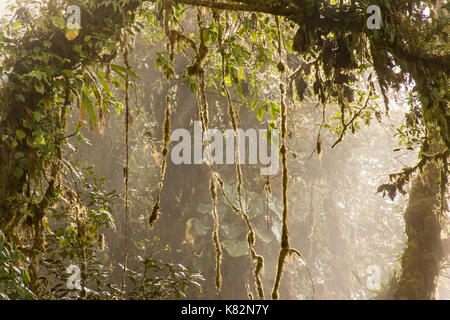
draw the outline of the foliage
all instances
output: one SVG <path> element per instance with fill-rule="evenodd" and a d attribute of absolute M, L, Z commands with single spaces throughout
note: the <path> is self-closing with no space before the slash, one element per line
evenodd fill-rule
<path fill-rule="evenodd" d="M 29 299 L 36 299 L 35 294 L 29 289 L 30 279 L 27 269 L 21 266 L 20 260 L 26 257 L 20 251 L 14 250 L 8 242 L 7 243 L 3 233 L 0 230 L 0 298 L 3 300 L 18 299 L 22 300 Z"/>
<path fill-rule="evenodd" d="M 382 30 L 371 30 L 366 27 L 365 1 L 237 1 L 225 2 L 182 0 L 176 2 L 127 0 L 75 1 L 82 11 L 82 28 L 71 33 L 66 28 L 65 2 L 23 0 L 12 5 L 13 19 L 3 20 L 0 35 L 0 72 L 4 78 L 0 94 L 0 228 L 11 247 L 2 241 L 2 272 L 14 270 L 3 282 L 6 297 L 27 297 L 28 287 L 39 298 L 112 298 L 125 295 L 110 278 L 119 279 L 118 251 L 128 252 L 128 244 L 118 245 L 120 236 L 112 230 L 109 253 L 100 253 L 106 228 L 114 226 L 113 214 L 121 211 L 122 207 L 111 202 L 119 197 L 128 199 L 128 173 L 138 176 L 143 168 L 150 169 L 153 176 L 132 178 L 131 183 L 142 188 L 142 194 L 131 190 L 132 203 L 143 219 L 132 217 L 131 224 L 139 234 L 131 245 L 132 265 L 144 264 L 144 272 L 140 274 L 122 265 L 136 288 L 126 294 L 133 298 L 181 298 L 189 286 L 199 289 L 200 275 L 187 268 L 150 258 L 142 259 L 157 242 L 145 234 L 142 222 L 148 216 L 152 226 L 166 205 L 173 223 L 187 241 L 164 239 L 168 252 L 189 248 L 197 254 L 207 253 L 205 241 L 216 230 L 224 241 L 214 238 L 217 258 L 221 244 L 233 259 L 249 257 L 259 296 L 264 294 L 259 278 L 264 260 L 255 250 L 266 249 L 274 256 L 272 243 L 281 243 L 280 271 L 284 262 L 283 250 L 290 249 L 287 234 L 288 211 L 287 188 L 291 183 L 285 155 L 293 156 L 289 162 L 306 166 L 309 160 L 295 139 L 297 122 L 314 117 L 314 128 L 317 114 L 306 110 L 305 105 L 321 106 L 318 132 L 306 125 L 302 128 L 315 132 L 313 144 L 318 157 L 325 155 L 324 147 L 337 147 L 349 132 L 354 133 L 382 117 L 381 102 L 389 112 L 389 90 L 410 90 L 407 115 L 395 134 L 407 150 L 420 150 L 418 163 L 390 176 L 378 189 L 394 200 L 397 192 L 405 193 L 406 184 L 430 162 L 440 161 L 440 214 L 447 211 L 446 201 L 449 147 L 448 78 L 450 65 L 448 51 L 448 5 L 441 1 L 374 1 L 383 10 Z M 227 112 L 234 130 L 238 124 L 283 130 L 282 148 L 283 172 L 282 190 L 266 191 L 266 209 L 260 197 L 267 185 L 252 170 L 209 168 L 225 196 L 217 206 L 219 225 L 214 227 L 208 214 L 217 207 L 213 194 L 197 198 L 205 172 L 200 169 L 190 176 L 185 186 L 164 196 L 161 192 L 174 186 L 167 159 L 172 122 L 183 125 L 192 120 L 193 109 L 182 109 L 177 91 L 187 87 L 204 129 L 211 125 L 223 128 Z M 124 108 L 126 112 L 126 157 L 110 165 L 121 172 L 125 162 L 127 189 L 125 196 L 106 191 L 105 180 L 96 178 L 92 170 L 67 159 L 77 154 L 75 142 L 90 144 L 84 129 L 97 127 L 100 134 L 105 134 L 106 117 L 120 116 Z M 327 239 L 326 232 L 336 221 L 324 181 L 345 189 L 351 182 L 315 167 L 316 173 L 300 172 L 309 178 L 297 177 L 299 187 L 325 198 L 324 204 L 310 204 L 310 212 L 324 210 L 328 213 L 316 226 L 312 214 L 298 214 L 295 223 L 304 227 L 305 218 L 311 219 L 305 234 L 312 238 L 316 228 L 322 231 L 316 242 L 303 238 L 306 252 L 343 239 L 337 228 Z M 152 82 L 151 94 L 144 91 L 145 81 L 129 65 L 129 53 L 133 53 L 139 35 L 150 44 L 159 46 L 166 40 L 166 49 L 133 64 L 138 69 L 148 72 L 150 60 L 165 77 Z M 63 276 L 66 264 L 72 261 L 81 266 L 82 289 L 73 293 L 65 289 Z M 340 251 L 336 248 L 320 257 L 308 254 L 322 281 L 331 274 L 324 266 Z M 136 125 L 132 144 L 136 147 L 129 158 L 130 90 L 136 95 Z M 291 192 L 297 212 L 303 212 L 307 198 Z M 351 223 L 351 214 L 361 216 L 361 208 L 353 208 L 344 220 Z M 189 12 L 189 5 L 200 7 L 196 15 Z M 252 297 L 252 289 L 246 276 L 247 294 Z M 193 264 L 197 260 L 184 253 L 184 259 Z M 268 259 L 266 266 L 272 272 L 275 262 Z M 151 165 L 143 161 L 149 153 L 154 161 Z M 100 165 L 101 155 L 88 155 Z M 150 271 L 168 276 L 149 277 Z M 341 161 L 354 159 L 344 152 Z M 138 141 L 142 136 L 150 138 L 145 144 Z M 176 121 L 170 117 L 173 112 L 180 116 Z M 128 240 L 128 230 L 119 230 Z M 262 192 L 255 187 L 258 183 L 264 186 Z M 336 136 L 322 132 L 325 127 Z M 19 254 L 24 247 L 28 251 L 26 255 Z M 115 142 L 122 138 L 115 132 Z M 269 211 L 273 218 L 268 226 Z M 114 267 L 110 271 L 105 262 Z"/>
<path fill-rule="evenodd" d="M 205 280 L 201 274 L 194 272 L 180 264 L 177 265 L 154 259 L 138 257 L 138 258 L 144 266 L 143 274 L 132 270 L 128 276 L 134 285 L 134 287 L 128 294 L 128 298 L 133 299 L 175 299 L 186 298 L 186 292 L 189 287 L 201 291 L 201 281 Z"/>

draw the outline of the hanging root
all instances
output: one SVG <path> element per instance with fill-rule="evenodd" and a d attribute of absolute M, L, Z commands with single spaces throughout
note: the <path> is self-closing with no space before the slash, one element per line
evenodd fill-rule
<path fill-rule="evenodd" d="M 171 115 L 170 108 L 170 98 L 168 95 L 166 98 L 166 110 L 165 117 L 163 141 L 164 145 L 162 150 L 163 160 L 161 171 L 161 182 L 163 178 L 164 178 L 167 165 L 167 161 L 168 149 L 170 144 L 171 136 L 171 126 L 170 119 Z"/>
<path fill-rule="evenodd" d="M 200 89 L 199 93 L 200 97 L 200 102 L 201 100 L 203 107 L 201 111 L 200 109 L 200 116 L 201 118 L 204 131 L 206 131 L 209 125 L 209 110 L 206 95 L 206 89 L 205 76 L 204 72 L 200 74 Z"/>
<path fill-rule="evenodd" d="M 166 96 L 166 106 L 165 119 L 163 131 L 163 137 L 162 160 L 160 176 L 160 181 L 158 187 L 158 194 L 148 221 L 151 230 L 159 217 L 160 204 L 161 194 L 163 186 L 163 181 L 165 176 L 167 164 L 167 158 L 171 137 L 171 125 L 170 118 L 171 114 L 170 109 L 170 96 Z M 170 66 L 164 75 L 168 80 L 174 77 L 175 73 L 173 66 L 175 58 L 175 44 L 180 41 L 179 37 L 180 33 L 175 30 L 170 30 L 170 19 L 173 14 L 170 1 L 163 1 L 164 11 L 164 29 L 167 39 L 167 48 L 169 55 Z"/>
<path fill-rule="evenodd" d="M 125 64 L 127 68 L 125 90 L 125 105 L 126 109 L 125 120 L 125 125 L 126 131 L 125 136 L 126 154 L 125 177 L 125 229 L 124 252 L 124 259 L 122 280 L 121 287 L 121 292 L 123 295 L 123 290 L 125 286 L 127 269 L 128 261 L 128 241 L 129 219 L 129 153 L 129 135 L 130 115 L 129 92 L 129 71 L 131 68 L 129 64 L 128 57 L 129 53 L 128 50 L 127 35 L 125 30 L 124 35 L 124 41 L 123 45 L 124 51 L 123 56 Z M 125 12 L 124 15 L 125 18 Z"/>
<path fill-rule="evenodd" d="M 163 137 L 163 141 L 162 156 L 163 156 L 161 168 L 160 178 L 160 182 L 158 186 L 158 192 L 157 199 L 153 207 L 152 212 L 150 216 L 148 221 L 150 229 L 152 229 L 156 221 L 158 220 L 159 216 L 160 202 L 161 194 L 163 186 L 163 181 L 165 176 L 167 164 L 167 158 L 171 137 L 171 127 L 170 118 L 171 114 L 170 109 L 170 98 L 168 95 L 166 98 L 166 107 L 165 120 L 163 132 L 164 136 Z"/>
<path fill-rule="evenodd" d="M 264 301 L 264 294 L 263 285 L 261 280 L 260 275 L 263 269 L 264 264 L 264 260 L 262 256 L 256 255 L 256 253 L 253 249 L 252 257 L 256 260 L 256 266 L 254 270 L 254 275 L 256 282 L 257 292 L 258 290 L 258 295 L 262 301 L 263 299 Z"/>
<path fill-rule="evenodd" d="M 275 18 L 277 28 L 278 42 L 278 48 L 279 62 L 277 66 L 277 68 L 280 74 L 283 74 L 285 71 L 285 66 L 282 61 L 282 37 L 280 24 L 278 15 Z"/>
<path fill-rule="evenodd" d="M 289 240 L 288 223 L 288 180 L 287 157 L 287 148 L 286 144 L 287 134 L 287 106 L 285 100 L 286 90 L 284 85 L 282 82 L 279 87 L 281 99 L 281 139 L 282 143 L 280 149 L 282 168 L 282 200 L 283 204 L 282 225 L 281 246 L 278 259 L 277 270 L 272 293 L 272 299 L 275 300 L 279 299 L 279 289 L 283 272 L 285 261 L 288 254 L 297 253 L 301 258 L 301 254 L 296 250 L 290 248 Z M 284 73 L 284 66 L 282 62 L 281 39 L 281 32 L 278 17 L 276 18 L 278 33 L 279 57 L 280 61 L 278 67 L 280 74 Z"/>
<path fill-rule="evenodd" d="M 279 289 L 285 261 L 286 257 L 290 251 L 289 239 L 287 223 L 288 213 L 287 191 L 288 187 L 288 174 L 286 162 L 286 146 L 287 124 L 287 108 L 284 100 L 285 96 L 285 91 L 284 84 L 280 83 L 281 107 L 281 139 L 282 143 L 280 148 L 280 152 L 282 161 L 282 197 L 283 205 L 282 224 L 281 247 L 279 254 L 277 267 L 277 271 L 272 292 L 272 299 L 276 301 L 279 297 Z M 281 75 L 284 71 L 284 66 L 282 62 L 281 33 L 279 21 L 278 17 L 276 17 L 276 21 L 278 37 L 278 49 L 279 59 L 278 70 Z"/>
<path fill-rule="evenodd" d="M 304 258 L 300 252 L 298 250 L 294 249 L 290 249 L 289 255 L 295 254 L 301 259 L 302 263 L 305 267 L 310 281 L 311 282 L 312 292 L 312 300 L 316 299 L 315 298 L 315 287 L 314 282 L 311 275 L 310 270 Z"/>
<path fill-rule="evenodd" d="M 191 45 L 196 53 L 196 57 L 192 65 L 187 68 L 187 74 L 191 76 L 193 75 L 197 75 L 200 89 L 197 95 L 197 102 L 199 117 L 202 127 L 202 132 L 207 132 L 209 124 L 209 110 L 206 93 L 205 73 L 203 67 L 203 62 L 206 57 L 208 50 L 204 39 L 203 28 L 204 12 L 202 8 L 198 8 L 197 20 L 200 38 L 200 45 L 198 51 L 195 41 Z M 211 170 L 210 193 L 213 206 L 212 213 L 214 221 L 214 228 L 212 234 L 212 238 L 216 256 L 215 277 L 215 284 L 219 298 L 222 286 L 222 274 L 221 270 L 223 253 L 219 235 L 219 219 L 217 211 L 217 199 L 216 180 L 217 174 L 211 165 L 207 164 Z M 223 180 L 221 185 L 223 187 Z"/>
<path fill-rule="evenodd" d="M 287 198 L 288 182 L 287 157 L 286 145 L 287 127 L 287 108 L 284 100 L 285 92 L 284 84 L 280 84 L 281 102 L 281 138 L 282 144 L 280 148 L 282 167 L 282 198 L 283 204 L 282 225 L 281 248 L 279 253 L 276 277 L 272 293 L 272 299 L 277 300 L 279 297 L 278 289 L 279 290 L 284 265 L 286 257 L 290 251 L 289 238 L 287 223 L 288 217 L 288 202 Z"/>
<path fill-rule="evenodd" d="M 270 230 L 270 224 L 269 205 L 269 197 L 272 193 L 271 187 L 270 180 L 269 176 L 267 176 L 266 181 L 264 185 L 264 191 L 266 199 L 265 204 L 266 218 L 265 216 L 266 222 L 266 226 L 267 230 Z"/>
<path fill-rule="evenodd" d="M 263 269 L 264 263 L 263 257 L 258 255 L 254 249 L 255 243 L 255 233 L 247 213 L 244 209 L 242 197 L 243 181 L 243 176 L 241 167 L 239 163 L 239 151 L 235 148 L 235 157 L 236 169 L 238 184 L 237 189 L 239 205 L 239 209 L 232 204 L 232 208 L 244 219 L 248 229 L 247 242 L 251 259 L 256 262 L 256 265 L 253 273 L 255 280 L 255 285 L 257 289 L 258 295 L 261 300 L 264 300 L 264 293 L 263 286 L 260 275 Z M 219 50 L 221 55 L 222 65 L 221 71 L 222 75 L 222 86 L 225 91 L 227 100 L 228 112 L 235 135 L 239 140 L 238 133 L 238 118 L 231 102 L 231 96 L 225 81 L 225 76 L 226 72 L 225 65 L 226 61 L 225 56 L 225 50 L 223 46 L 223 30 L 220 21 L 220 17 L 217 12 L 213 12 L 214 19 L 216 19 L 219 27 L 218 34 L 218 38 Z M 250 287 L 246 285 L 249 297 L 252 297 Z M 224 194 L 223 185 L 223 181 L 221 186 Z"/>
<path fill-rule="evenodd" d="M 253 273 L 255 280 L 255 285 L 257 289 L 259 298 L 262 300 L 264 299 L 264 294 L 263 285 L 261 280 L 260 275 L 263 269 L 264 263 L 263 257 L 258 255 L 254 249 L 255 241 L 255 233 L 248 216 L 243 209 L 237 207 L 230 199 L 226 193 L 224 189 L 224 182 L 216 172 L 212 170 L 212 173 L 215 175 L 223 196 L 225 200 L 237 215 L 238 215 L 244 220 L 249 231 L 247 235 L 247 242 L 249 249 L 249 255 L 252 261 L 256 261 L 256 265 Z M 251 292 L 248 282 L 247 278 L 245 284 L 249 298 L 253 300 L 253 295 Z"/>
<path fill-rule="evenodd" d="M 197 14 L 197 18 L 199 31 L 200 45 L 197 51 L 197 46 L 193 46 L 194 50 L 196 51 L 196 55 L 195 59 L 191 65 L 187 67 L 187 74 L 191 76 L 194 75 L 200 75 L 204 73 L 203 65 L 206 57 L 208 53 L 208 48 L 205 41 L 203 31 L 204 9 L 199 7 Z"/>
<path fill-rule="evenodd" d="M 205 72 L 203 68 L 203 62 L 208 52 L 208 48 L 205 41 L 203 31 L 204 13 L 202 8 L 198 8 L 198 13 L 197 18 L 199 34 L 200 42 L 199 50 L 197 50 L 195 44 L 196 57 L 194 62 L 191 66 L 187 68 L 187 72 L 190 76 L 196 74 L 199 79 L 199 87 L 200 89 L 197 96 L 197 101 L 199 112 L 199 117 L 202 124 L 202 129 L 205 133 L 207 131 L 209 124 L 209 110 L 206 95 L 206 91 Z M 194 71 L 191 69 L 193 68 L 197 69 Z"/>
<path fill-rule="evenodd" d="M 247 294 L 250 300 L 253 300 L 253 295 L 251 291 L 249 280 L 250 269 L 248 269 L 246 273 L 245 283 L 245 287 L 247 291 Z M 251 258 L 250 261 L 251 263 Z"/>
<path fill-rule="evenodd" d="M 213 203 L 213 208 L 212 212 L 214 219 L 214 229 L 212 235 L 214 245 L 216 254 L 216 270 L 215 283 L 219 296 L 221 291 L 222 283 L 221 265 L 222 263 L 222 248 L 219 237 L 219 220 L 217 212 L 217 197 L 216 186 L 213 175 L 211 178 L 210 191 L 211 196 Z"/>
<path fill-rule="evenodd" d="M 176 34 L 171 30 L 169 25 L 170 23 L 170 19 L 173 14 L 173 9 L 172 11 L 171 5 L 169 1 L 163 1 L 164 11 L 164 30 L 167 38 L 167 42 L 166 46 L 169 53 L 169 61 L 171 62 L 168 69 L 165 71 L 164 76 L 168 79 L 174 78 L 175 72 L 173 68 L 173 63 L 175 59 L 175 45 L 177 41 Z"/>
<path fill-rule="evenodd" d="M 445 214 L 448 210 L 448 206 L 446 194 L 447 194 L 448 176 L 449 175 L 448 162 L 447 160 L 450 154 L 450 150 L 446 150 L 443 154 L 440 160 L 442 166 L 440 170 L 440 187 L 439 196 L 440 204 L 439 213 L 440 222 L 443 223 L 445 222 Z"/>

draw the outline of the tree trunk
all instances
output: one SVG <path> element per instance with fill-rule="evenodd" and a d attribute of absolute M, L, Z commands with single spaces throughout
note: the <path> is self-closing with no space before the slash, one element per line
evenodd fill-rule
<path fill-rule="evenodd" d="M 405 221 L 405 230 L 408 238 L 406 247 L 401 260 L 402 272 L 401 276 L 394 289 L 394 299 L 414 299 L 427 300 L 436 298 L 436 288 L 439 275 L 441 268 L 441 263 L 444 257 L 443 243 L 441 239 L 441 227 L 437 207 L 439 204 L 438 199 L 439 189 L 439 170 L 438 165 L 434 162 L 429 162 L 421 173 L 414 180 L 410 191 L 408 204 L 404 215 Z"/>

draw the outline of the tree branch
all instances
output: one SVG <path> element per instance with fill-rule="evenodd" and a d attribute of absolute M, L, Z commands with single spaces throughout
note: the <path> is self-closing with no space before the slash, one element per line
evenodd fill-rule
<path fill-rule="evenodd" d="M 221 2 L 217 2 L 213 0 L 175 0 L 173 2 L 188 5 L 199 6 L 222 10 L 239 11 L 256 12 L 282 16 L 286 16 L 286 17 L 294 15 L 300 8 L 295 7 L 290 4 L 284 4 L 281 1 L 281 5 L 274 5 L 267 1 L 243 1 Z"/>

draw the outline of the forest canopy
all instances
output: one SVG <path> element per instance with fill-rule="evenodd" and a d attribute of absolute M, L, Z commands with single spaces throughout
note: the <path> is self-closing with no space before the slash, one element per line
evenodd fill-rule
<path fill-rule="evenodd" d="M 416 1 L 382 0 L 149 0 L 16 0 L 4 7 L 0 30 L 0 298 L 5 299 L 365 299 L 450 299 L 450 284 L 447 271 L 450 248 L 448 214 L 448 175 L 450 111 L 448 107 L 450 62 L 448 35 L 450 28 L 449 4 L 443 0 Z"/>

